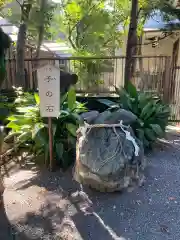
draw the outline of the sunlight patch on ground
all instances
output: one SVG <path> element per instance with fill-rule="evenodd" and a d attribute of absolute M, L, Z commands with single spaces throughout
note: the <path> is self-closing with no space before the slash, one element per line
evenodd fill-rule
<path fill-rule="evenodd" d="M 166 127 L 166 131 L 169 132 L 174 132 L 172 131 L 176 132 L 180 132 L 180 126 L 175 126 L 169 125 Z"/>

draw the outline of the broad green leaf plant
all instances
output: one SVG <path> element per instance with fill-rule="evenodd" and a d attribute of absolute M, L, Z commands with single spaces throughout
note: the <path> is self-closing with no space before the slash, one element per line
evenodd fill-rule
<path fill-rule="evenodd" d="M 119 96 L 119 100 L 118 102 L 120 107 L 124 109 L 128 110 L 135 114 L 138 118 L 138 121 L 132 126 L 134 131 L 136 135 L 143 143 L 146 149 L 147 148 L 151 147 L 153 143 L 157 140 L 157 138 L 163 137 L 165 133 L 165 129 L 168 124 L 168 119 L 170 115 L 170 110 L 169 106 L 163 103 L 159 97 L 151 95 L 147 93 L 142 92 L 138 92 L 133 84 L 129 82 L 127 90 L 123 89 L 116 89 Z"/>
<path fill-rule="evenodd" d="M 100 103 L 106 106 L 112 111 L 116 111 L 120 108 L 127 110 L 131 112 L 137 116 L 137 121 L 131 125 L 137 138 L 141 141 L 146 149 L 150 148 L 157 139 L 163 137 L 165 133 L 166 126 L 168 125 L 168 119 L 170 115 L 170 109 L 168 105 L 164 104 L 158 96 L 143 92 L 139 92 L 131 82 L 129 82 L 126 91 L 123 87 L 122 89 L 116 88 L 116 91 L 119 99 L 115 102 L 105 99 L 98 100 Z"/>
<path fill-rule="evenodd" d="M 40 110 L 39 106 L 40 102 L 39 96 L 36 92 L 35 94 L 25 93 L 19 89 L 19 94 L 15 101 L 16 110 L 14 114 L 10 115 L 7 120 L 10 122 L 6 126 L 11 130 L 5 139 L 6 142 L 13 137 L 14 139 L 14 149 L 17 151 L 23 147 L 35 156 L 43 155 L 47 163 L 49 154 L 48 140 L 48 128 L 47 119 L 40 116 Z M 76 136 L 76 131 L 79 126 L 81 122 L 80 113 L 86 111 L 85 105 L 80 103 L 76 101 L 76 94 L 74 89 L 70 88 L 69 92 L 61 97 L 61 107 L 58 118 L 53 118 L 52 124 L 53 128 L 53 149 L 57 164 L 64 168 L 68 167 L 74 159 L 73 155 L 75 150 Z"/>

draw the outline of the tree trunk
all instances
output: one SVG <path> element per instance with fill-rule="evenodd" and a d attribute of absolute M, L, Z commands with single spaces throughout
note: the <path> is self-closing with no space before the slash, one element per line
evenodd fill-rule
<path fill-rule="evenodd" d="M 19 27 L 18 37 L 17 42 L 17 49 L 16 47 L 17 53 L 17 59 L 16 57 L 17 62 L 16 71 L 17 71 L 16 76 L 16 87 L 18 87 L 24 85 L 25 85 L 25 52 L 27 32 L 27 26 L 32 5 L 31 1 L 26 1 L 24 0 L 22 4 L 21 5 L 21 23 Z"/>
<path fill-rule="evenodd" d="M 16 47 L 17 53 L 17 58 L 16 56 L 17 63 L 16 70 L 17 68 L 16 79 L 16 87 L 18 87 L 24 85 L 25 81 L 25 61 L 24 63 L 25 55 L 26 37 L 27 27 L 26 23 L 21 23 L 19 29 L 17 41 L 17 49 Z"/>
<path fill-rule="evenodd" d="M 40 49 L 43 41 L 44 32 L 45 12 L 47 5 L 47 0 L 41 0 L 40 11 L 41 17 L 39 22 L 38 37 L 37 47 L 36 54 L 36 58 L 38 58 L 40 53 Z"/>
<path fill-rule="evenodd" d="M 3 84 L 5 79 L 6 79 L 6 62 L 5 57 L 6 59 L 6 53 L 7 49 L 11 46 L 11 40 L 9 36 L 5 33 L 3 31 L 1 27 L 0 29 L 0 37 L 1 41 L 0 54 L 0 91 L 1 89 Z"/>
<path fill-rule="evenodd" d="M 125 87 L 127 90 L 128 82 L 131 81 L 131 80 L 135 70 L 135 65 L 136 59 L 132 57 L 135 55 L 136 55 L 137 47 L 137 43 L 138 39 L 137 34 L 138 13 L 138 0 L 132 0 L 131 16 L 130 21 L 128 36 L 126 50 L 126 55 L 125 74 Z"/>

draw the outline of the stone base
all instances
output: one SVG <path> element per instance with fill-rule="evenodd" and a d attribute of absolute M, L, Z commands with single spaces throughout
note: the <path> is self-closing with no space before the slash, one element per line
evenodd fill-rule
<path fill-rule="evenodd" d="M 137 186 L 141 186 L 143 184 L 144 180 L 145 179 L 144 174 L 139 171 L 137 176 L 137 172 L 134 171 L 134 169 L 129 169 L 128 174 L 125 175 L 127 176 L 122 177 L 121 176 L 119 180 L 114 181 L 109 179 L 105 180 L 101 178 L 96 174 L 92 173 L 89 169 L 79 162 L 75 167 L 74 175 L 74 179 L 81 184 L 86 185 L 98 191 L 103 192 L 110 192 L 121 191 L 128 188 L 132 190 L 133 189 Z"/>

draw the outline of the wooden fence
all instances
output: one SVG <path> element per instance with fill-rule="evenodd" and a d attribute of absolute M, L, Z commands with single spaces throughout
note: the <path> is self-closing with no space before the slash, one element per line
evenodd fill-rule
<path fill-rule="evenodd" d="M 32 60 L 35 56 L 36 52 L 36 48 L 30 45 L 27 45 L 25 49 L 25 55 L 26 59 L 29 59 L 29 61 L 25 61 L 25 71 L 26 81 L 23 83 L 21 83 L 21 86 L 26 89 L 34 89 L 35 87 L 33 84 L 34 79 L 35 81 L 36 72 L 34 67 L 34 63 Z M 6 67 L 7 71 L 7 78 L 2 87 L 4 89 L 10 89 L 13 87 L 11 86 L 16 86 L 16 50 L 14 46 L 13 45 L 10 49 L 9 47 L 6 58 L 7 63 Z M 52 52 L 48 51 L 42 51 L 41 49 L 40 54 L 40 58 L 50 58 L 52 59 L 54 55 Z M 54 64 L 54 61 L 50 61 L 49 60 L 45 61 L 42 61 L 42 64 L 45 64 L 51 62 Z"/>
<path fill-rule="evenodd" d="M 38 66 L 42 66 L 48 63 L 56 65 L 63 71 L 76 73 L 78 76 L 78 82 L 76 85 L 76 92 L 84 95 L 99 96 L 108 97 L 115 94 L 115 87 L 122 87 L 124 83 L 125 56 L 117 57 L 92 58 L 82 57 L 56 58 L 49 55 L 53 53 L 42 52 L 40 60 L 34 60 L 32 50 L 26 51 L 25 72 L 26 77 L 25 82 L 21 83 L 22 87 L 27 90 L 37 90 L 37 70 L 35 67 L 37 62 L 38 61 Z M 172 113 L 173 119 L 180 119 L 180 99 L 179 88 L 180 77 L 179 68 L 176 66 L 172 66 L 171 61 L 171 57 L 165 56 L 135 56 L 136 60 L 136 70 L 133 77 L 133 81 L 138 90 L 160 94 L 164 101 L 170 104 L 172 108 Z M 10 89 L 14 86 L 16 86 L 16 57 L 7 58 L 7 78 L 3 86 L 4 89 Z"/>
<path fill-rule="evenodd" d="M 124 77 L 125 57 L 115 57 L 93 58 L 76 58 L 78 57 L 62 58 L 47 57 L 45 55 L 38 60 L 38 65 L 39 67 L 48 63 L 54 64 L 64 71 L 71 72 L 75 72 L 78 76 L 79 80 L 76 87 L 78 93 L 84 93 L 107 94 L 115 92 L 115 86 L 118 87 L 123 86 L 124 82 Z M 159 57 L 142 56 L 144 57 L 136 57 L 136 70 L 133 79 L 138 89 L 142 90 L 151 91 L 156 91 L 158 92 L 162 90 L 163 83 L 166 73 L 167 65 L 167 57 L 163 56 Z M 20 85 L 27 90 L 36 90 L 38 86 L 37 85 L 37 71 L 35 68 L 35 62 L 37 61 L 27 57 L 25 61 L 25 69 L 26 81 Z M 16 86 L 16 61 L 15 57 L 13 58 L 7 58 L 7 79 L 4 84 L 2 88 L 10 89 L 13 85 Z M 30 51 L 27 55 L 32 53 Z"/>

